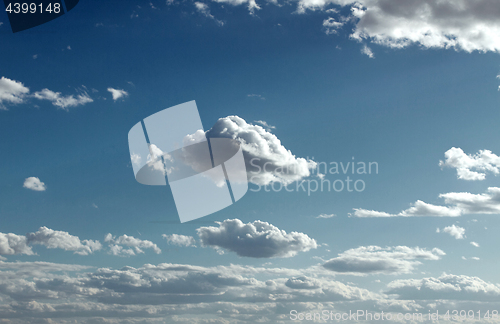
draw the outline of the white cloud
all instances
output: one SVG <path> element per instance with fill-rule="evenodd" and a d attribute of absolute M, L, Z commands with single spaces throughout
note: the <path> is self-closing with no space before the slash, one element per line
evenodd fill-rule
<path fill-rule="evenodd" d="M 258 99 L 265 100 L 265 97 L 261 96 L 263 95 L 257 94 L 248 94 L 247 97 L 260 98 Z"/>
<path fill-rule="evenodd" d="M 384 248 L 377 246 L 362 246 L 357 248 L 348 250 L 342 253 L 337 257 L 329 260 L 322 265 L 327 269 L 338 273 L 351 274 L 390 274 L 411 273 L 416 265 L 422 264 L 415 259 L 429 260 L 438 260 L 445 254 L 442 250 L 435 248 L 430 251 L 419 247 L 413 248 L 405 246 L 388 247 Z"/>
<path fill-rule="evenodd" d="M 23 102 L 26 95 L 31 91 L 20 82 L 3 77 L 0 80 L 0 110 L 5 110 L 6 108 L 3 103 L 18 104 Z"/>
<path fill-rule="evenodd" d="M 36 191 L 45 191 L 46 189 L 45 183 L 40 181 L 40 179 L 36 177 L 29 177 L 25 179 L 23 186 L 25 188 Z"/>
<path fill-rule="evenodd" d="M 452 225 L 444 228 L 442 232 L 447 233 L 454 237 L 456 239 L 462 239 L 464 238 L 465 230 L 464 228 L 454 225 Z"/>
<path fill-rule="evenodd" d="M 206 17 L 214 20 L 218 25 L 223 26 L 224 24 L 224 22 L 216 19 L 210 12 L 210 10 L 207 4 L 200 2 L 195 2 L 194 4 L 198 12 L 199 12 L 205 16 Z"/>
<path fill-rule="evenodd" d="M 31 248 L 28 244 L 26 236 L 23 236 L 10 233 L 5 234 L 0 232 L 0 255 L 10 255 L 21 254 L 32 255 L 34 254 Z"/>
<path fill-rule="evenodd" d="M 451 300 L 466 300 L 487 301 L 500 300 L 500 286 L 486 282 L 477 277 L 473 277 L 462 275 L 452 275 L 444 274 L 437 278 L 432 277 L 421 279 L 410 279 L 396 280 L 388 284 L 389 289 L 386 293 L 399 295 L 399 299 L 428 300 L 446 299 Z"/>
<path fill-rule="evenodd" d="M 106 90 L 112 94 L 112 99 L 115 101 L 119 100 L 119 99 L 127 97 L 130 94 L 126 91 L 121 89 L 116 89 L 109 87 Z"/>
<path fill-rule="evenodd" d="M 34 97 L 40 100 L 46 100 L 51 101 L 53 105 L 67 111 L 69 107 L 74 107 L 88 103 L 93 102 L 93 98 L 92 100 L 87 93 L 83 91 L 82 93 L 77 95 L 76 98 L 72 95 L 66 96 L 62 96 L 60 92 L 54 92 L 48 89 L 44 89 L 34 93 Z"/>
<path fill-rule="evenodd" d="M 120 236 L 117 238 L 110 233 L 105 236 L 105 242 L 109 243 L 110 253 L 114 255 L 125 256 L 130 256 L 142 253 L 144 253 L 143 249 L 153 249 L 154 253 L 160 254 L 161 250 L 156 244 L 148 240 L 144 240 L 138 239 L 132 236 L 124 235 Z"/>
<path fill-rule="evenodd" d="M 196 230 L 203 246 L 209 246 L 218 249 L 223 249 L 237 253 L 239 256 L 259 258 L 286 257 L 291 257 L 295 255 L 299 252 L 305 252 L 318 247 L 317 242 L 306 234 L 297 232 L 292 232 L 288 233 L 267 222 L 257 221 L 245 224 L 240 219 L 232 219 L 217 223 L 220 227 L 201 227 Z"/>
<path fill-rule="evenodd" d="M 258 120 L 254 121 L 254 122 L 260 125 L 269 130 L 271 129 L 275 129 L 277 127 L 268 124 L 266 121 Z"/>
<path fill-rule="evenodd" d="M 329 18 L 324 20 L 323 22 L 323 26 L 327 35 L 333 34 L 337 34 L 339 29 L 346 23 L 344 22 L 336 21 L 334 18 L 330 17 Z"/>
<path fill-rule="evenodd" d="M 452 48 L 469 52 L 476 51 L 487 51 L 500 52 L 500 23 L 498 19 L 500 12 L 500 2 L 488 0 L 467 1 L 463 0 L 431 0 L 427 1 L 411 0 L 403 2 L 396 0 L 299 0 L 297 11 L 302 14 L 306 10 L 322 10 L 332 4 L 351 7 L 351 18 L 355 25 L 351 38 L 358 40 L 369 40 L 375 43 L 394 48 L 402 48 L 415 44 L 419 45 L 425 48 Z"/>
<path fill-rule="evenodd" d="M 38 244 L 43 245 L 50 249 L 54 249 L 56 248 L 68 251 L 74 251 L 75 254 L 84 255 L 92 254 L 94 252 L 101 249 L 102 245 L 99 241 L 89 240 L 85 240 L 81 241 L 77 236 L 70 235 L 68 232 L 52 230 L 44 226 L 39 228 L 37 232 L 28 233 L 26 236 L 29 244 Z"/>
<path fill-rule="evenodd" d="M 444 199 L 444 203 L 451 206 L 438 206 L 426 203 L 419 200 L 411 207 L 397 214 L 393 214 L 371 210 L 356 208 L 352 209 L 355 211 L 349 216 L 360 217 L 395 217 L 400 216 L 404 217 L 419 216 L 457 217 L 457 216 L 473 214 L 500 214 L 500 188 L 496 187 L 489 187 L 486 193 L 480 194 L 474 194 L 466 192 L 455 192 L 440 194 L 439 197 Z"/>
<path fill-rule="evenodd" d="M 445 152 L 445 160 L 439 162 L 439 166 L 454 168 L 457 170 L 457 175 L 458 179 L 469 180 L 473 181 L 476 180 L 484 180 L 486 176 L 486 171 L 490 172 L 496 175 L 500 174 L 500 157 L 487 150 L 481 150 L 474 155 L 466 154 L 462 149 L 453 147 Z M 475 168 L 475 171 L 471 170 Z"/>
<path fill-rule="evenodd" d="M 173 244 L 174 245 L 190 247 L 190 246 L 195 247 L 196 247 L 196 240 L 191 236 L 190 236 L 175 234 L 170 235 L 164 234 L 161 236 L 166 239 L 169 244 Z"/>
<path fill-rule="evenodd" d="M 480 245 L 476 242 L 471 241 L 470 244 L 476 247 L 480 247 Z"/>
<path fill-rule="evenodd" d="M 366 55 L 370 58 L 375 58 L 374 54 L 371 49 L 372 48 L 370 48 L 366 45 L 365 44 L 361 50 L 361 54 L 362 53 Z"/>
<path fill-rule="evenodd" d="M 212 0 L 218 3 L 222 3 L 224 4 L 226 3 L 234 6 L 243 5 L 247 5 L 248 11 L 249 9 L 250 14 L 254 14 L 256 10 L 260 10 L 261 8 L 256 2 L 255 0 Z"/>
<path fill-rule="evenodd" d="M 321 214 L 315 218 L 319 218 L 326 219 L 331 218 L 337 216 L 334 214 Z"/>
<path fill-rule="evenodd" d="M 265 185 L 275 182 L 286 184 L 303 179 L 311 174 L 310 170 L 316 168 L 317 163 L 313 161 L 302 158 L 298 158 L 294 155 L 282 145 L 280 140 L 273 134 L 259 125 L 248 124 L 245 120 L 237 116 L 228 116 L 230 117 L 220 118 L 211 129 L 206 132 L 207 138 L 231 138 L 239 141 L 241 145 L 247 168 L 249 181 L 259 185 Z M 196 133 L 190 136 L 195 137 Z"/>

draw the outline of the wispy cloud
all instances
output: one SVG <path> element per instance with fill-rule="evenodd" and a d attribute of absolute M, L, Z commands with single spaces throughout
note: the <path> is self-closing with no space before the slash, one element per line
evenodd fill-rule
<path fill-rule="evenodd" d="M 116 101 L 118 100 L 129 96 L 129 93 L 126 91 L 122 89 L 116 89 L 109 87 L 108 86 L 107 91 L 111 93 L 112 97 L 113 100 Z"/>

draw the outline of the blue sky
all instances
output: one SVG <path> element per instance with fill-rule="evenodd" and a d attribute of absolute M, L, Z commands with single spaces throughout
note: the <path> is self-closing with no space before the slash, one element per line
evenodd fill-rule
<path fill-rule="evenodd" d="M 458 310 L 491 311 L 500 309 L 500 280 L 497 272 L 500 201 L 499 187 L 500 147 L 497 141 L 500 87 L 498 5 L 485 0 L 459 5 L 451 1 L 349 1 L 340 0 L 275 2 L 107 1 L 81 1 L 72 11 L 51 22 L 13 35 L 5 12 L 0 13 L 0 135 L 0 216 L 0 318 L 9 323 L 292 323 L 289 311 L 307 312 L 363 310 L 392 313 Z M 347 175 L 366 184 L 364 191 L 266 192 L 257 185 L 283 186 L 289 180 L 274 171 L 272 181 L 250 184 L 250 190 L 240 201 L 225 209 L 192 222 L 180 224 L 170 187 L 143 186 L 134 179 L 127 140 L 129 128 L 154 112 L 192 100 L 197 103 L 204 129 L 233 125 L 235 140 L 250 133 L 257 140 L 242 147 L 247 154 L 270 159 L 277 165 L 293 165 L 310 160 L 294 180 L 312 183 L 320 181 L 313 162 L 377 162 L 379 174 L 325 174 L 324 180 L 344 180 Z M 252 144 L 259 150 L 249 153 Z"/>

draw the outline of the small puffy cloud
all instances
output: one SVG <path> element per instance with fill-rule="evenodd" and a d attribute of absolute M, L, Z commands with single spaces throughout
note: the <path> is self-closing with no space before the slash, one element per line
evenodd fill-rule
<path fill-rule="evenodd" d="M 210 12 L 210 10 L 207 4 L 200 2 L 195 2 L 194 4 L 198 12 L 199 12 L 206 17 L 211 19 L 215 21 L 218 25 L 223 26 L 224 24 L 224 22 L 216 19 Z"/>
<path fill-rule="evenodd" d="M 432 277 L 420 279 L 408 279 L 396 280 L 388 284 L 388 291 L 385 293 L 398 295 L 400 299 L 421 300 L 436 300 L 440 299 L 457 300 L 494 301 L 500 301 L 500 286 L 486 282 L 477 277 L 472 277 L 464 275 L 454 275 L 444 274 L 437 278 Z"/>
<path fill-rule="evenodd" d="M 370 48 L 366 45 L 364 45 L 361 50 L 361 53 L 366 55 L 370 58 L 375 58 L 374 54 L 371 49 L 372 48 Z"/>
<path fill-rule="evenodd" d="M 362 246 L 357 248 L 348 250 L 342 253 L 337 257 L 329 260 L 323 264 L 324 268 L 338 273 L 363 275 L 368 274 L 392 274 L 411 273 L 416 265 L 422 264 L 416 259 L 425 260 L 438 260 L 445 254 L 442 250 L 435 248 L 429 251 L 418 247 L 413 248 L 405 246 L 388 247 L 384 248 L 377 246 Z"/>
<path fill-rule="evenodd" d="M 77 95 L 76 97 L 72 95 L 67 96 L 63 96 L 60 92 L 55 92 L 48 89 L 44 89 L 34 93 L 33 96 L 37 99 L 42 100 L 46 100 L 51 101 L 53 105 L 61 109 L 66 110 L 70 107 L 74 107 L 92 102 L 94 102 L 87 93 L 83 91 L 82 93 Z"/>
<path fill-rule="evenodd" d="M 36 191 L 45 191 L 46 189 L 45 183 L 40 181 L 40 179 L 36 177 L 29 177 L 25 179 L 23 186 L 25 188 Z"/>
<path fill-rule="evenodd" d="M 454 225 L 452 225 L 444 228 L 442 232 L 447 233 L 454 237 L 456 239 L 462 239 L 464 238 L 465 230 L 464 228 Z"/>
<path fill-rule="evenodd" d="M 297 232 L 292 232 L 288 233 L 267 222 L 257 221 L 245 224 L 240 219 L 232 219 L 221 222 L 217 222 L 220 227 L 200 227 L 197 230 L 202 246 L 209 246 L 219 250 L 223 249 L 237 253 L 239 256 L 256 258 L 291 257 L 295 255 L 299 252 L 305 252 L 318 247 L 317 242 L 306 234 Z"/>
<path fill-rule="evenodd" d="M 188 236 L 176 234 L 168 235 L 163 233 L 162 237 L 166 239 L 169 244 L 175 245 L 188 247 L 193 246 L 191 247 L 196 247 L 196 241 L 192 236 Z"/>
<path fill-rule="evenodd" d="M 115 101 L 119 100 L 119 99 L 127 97 L 130 94 L 126 91 L 121 89 L 116 89 L 109 87 L 106 90 L 112 94 L 112 99 Z"/>
<path fill-rule="evenodd" d="M 6 103 L 13 104 L 18 104 L 23 102 L 25 97 L 29 94 L 29 88 L 25 87 L 23 83 L 3 77 L 0 80 L 0 110 L 4 110 L 7 108 L 3 105 Z"/>
<path fill-rule="evenodd" d="M 153 249 L 154 253 L 160 254 L 161 250 L 156 244 L 148 240 L 142 240 L 125 234 L 117 238 L 110 233 L 108 233 L 105 237 L 104 241 L 109 244 L 109 252 L 114 255 L 125 256 L 130 256 L 142 253 L 144 253 L 143 249 Z"/>
<path fill-rule="evenodd" d="M 484 180 L 486 176 L 487 171 L 497 175 L 500 173 L 500 157 L 487 150 L 481 150 L 477 153 L 473 155 L 465 153 L 462 149 L 453 147 L 445 152 L 445 160 L 439 161 L 439 166 L 454 168 L 457 170 L 457 175 L 458 179 L 469 180 L 469 181 Z"/>
<path fill-rule="evenodd" d="M 449 217 L 455 217 L 463 215 L 478 214 L 500 214 L 500 188 L 496 187 L 489 187 L 486 193 L 480 194 L 474 194 L 466 192 L 455 192 L 440 194 L 439 197 L 444 199 L 445 204 L 450 206 L 440 206 L 429 204 L 419 200 L 411 207 L 397 214 L 392 214 L 378 211 L 354 208 L 354 212 L 348 215 L 356 217 L 405 217 L 426 216 Z"/>
<path fill-rule="evenodd" d="M 44 226 L 39 228 L 37 232 L 28 233 L 26 236 L 29 244 L 39 244 L 51 249 L 62 249 L 68 251 L 74 251 L 75 254 L 84 255 L 92 254 L 94 252 L 99 250 L 103 247 L 99 241 L 89 240 L 85 240 L 81 241 L 77 236 L 70 235 L 68 232 L 53 230 Z"/>
<path fill-rule="evenodd" d="M 321 214 L 315 218 L 326 219 L 331 218 L 337 216 L 334 214 Z"/>
<path fill-rule="evenodd" d="M 475 247 L 480 247 L 480 245 L 476 242 L 472 241 L 469 243 Z"/>
<path fill-rule="evenodd" d="M 26 236 L 18 235 L 10 233 L 5 234 L 0 232 L 0 256 L 5 255 L 14 255 L 19 254 L 32 255 L 34 254 L 31 248 L 28 244 Z"/>
<path fill-rule="evenodd" d="M 333 34 L 337 34 L 338 30 L 339 29 L 346 23 L 344 22 L 340 22 L 331 17 L 328 18 L 323 21 L 323 26 L 327 35 Z"/>
<path fill-rule="evenodd" d="M 206 132 L 206 137 L 211 138 L 231 138 L 239 141 L 242 149 L 247 169 L 247 174 L 250 182 L 260 185 L 265 185 L 275 182 L 287 184 L 300 180 L 311 175 L 311 170 L 316 169 L 317 163 L 313 161 L 297 157 L 284 147 L 276 136 L 261 126 L 249 124 L 243 119 L 237 116 L 228 116 L 230 117 L 220 118 L 211 129 Z"/>

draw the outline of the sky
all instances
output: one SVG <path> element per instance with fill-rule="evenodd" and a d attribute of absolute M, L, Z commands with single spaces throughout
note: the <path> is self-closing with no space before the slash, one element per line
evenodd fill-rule
<path fill-rule="evenodd" d="M 415 323 L 433 322 L 429 315 L 438 312 L 440 323 L 457 322 L 499 322 L 500 294 L 498 235 L 500 228 L 500 145 L 497 139 L 500 114 L 500 3 L 488 0 L 466 1 L 327 0 L 107 1 L 81 0 L 75 8 L 57 19 L 25 31 L 12 33 L 6 12 L 0 11 L 0 323 L 154 323 L 183 323 L 210 324 L 332 322 L 375 323 L 411 323 L 404 315 L 423 314 Z M 181 224 L 170 186 L 143 186 L 134 177 L 127 134 L 134 125 L 154 113 L 195 99 L 207 138 L 228 137 L 240 142 L 246 164 L 250 190 L 238 201 L 221 211 Z M 269 162 L 267 169 L 258 172 L 249 165 L 252 158 Z M 380 316 L 342 319 L 342 315 L 359 312 Z"/>

